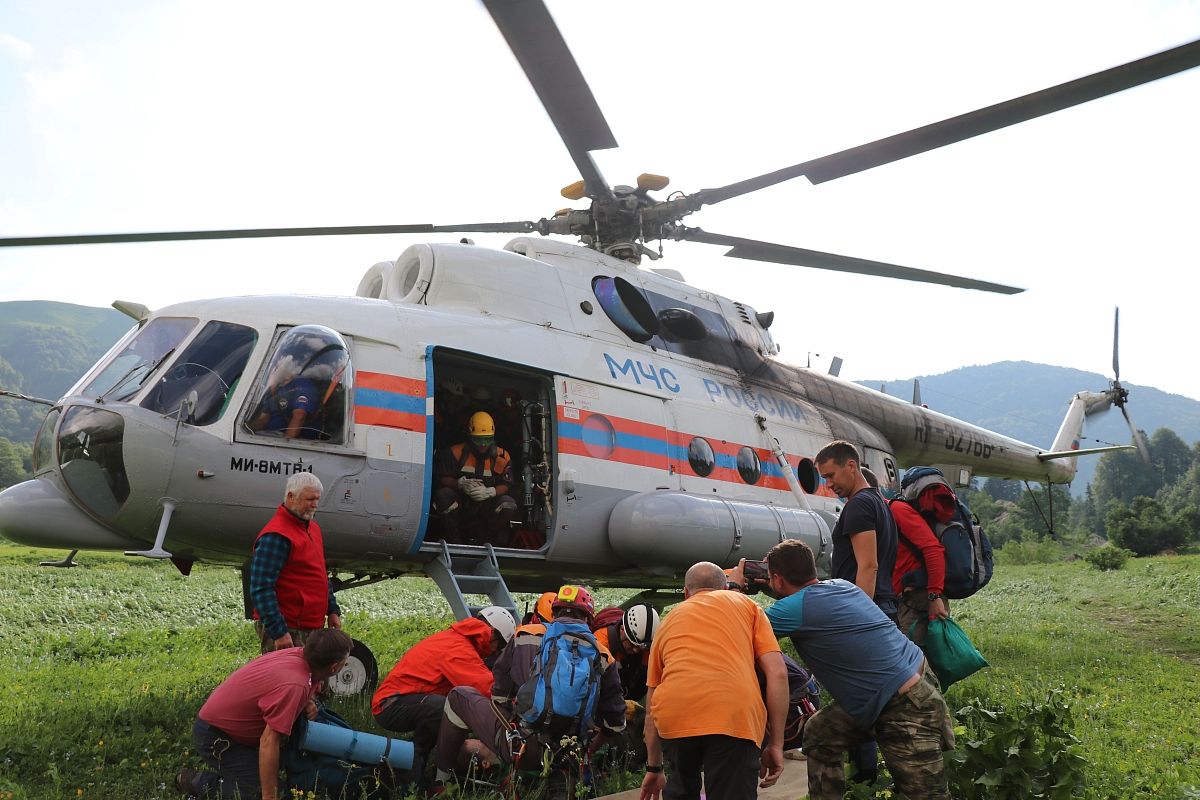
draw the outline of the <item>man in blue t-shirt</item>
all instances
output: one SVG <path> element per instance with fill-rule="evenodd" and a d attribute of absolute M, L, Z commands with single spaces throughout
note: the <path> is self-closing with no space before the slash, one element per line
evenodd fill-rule
<path fill-rule="evenodd" d="M 948 800 L 949 794 L 943 768 L 942 751 L 953 747 L 946 705 L 920 648 L 907 639 L 890 619 L 855 585 L 840 579 L 817 581 L 813 552 L 800 540 L 784 540 L 767 553 L 769 587 L 780 599 L 765 612 L 777 636 L 789 636 L 801 658 L 834 700 L 806 722 L 802 745 L 808 758 L 809 793 L 814 800 L 842 798 L 845 789 L 844 754 L 873 737 L 877 740 L 898 791 L 909 797 Z M 741 581 L 736 569 L 730 580 Z"/>

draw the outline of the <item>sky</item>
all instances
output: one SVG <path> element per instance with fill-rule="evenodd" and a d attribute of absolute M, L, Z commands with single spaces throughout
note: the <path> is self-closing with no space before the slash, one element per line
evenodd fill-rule
<path fill-rule="evenodd" d="M 494 24 L 475 0 L 430 3 L 137 0 L 0 2 L 0 236 L 197 229 L 537 220 L 568 204 L 557 191 L 578 178 L 570 158 Z M 707 230 L 939 271 L 1028 288 L 1010 296 L 725 258 L 721 247 L 667 241 L 661 266 L 677 269 L 693 284 L 777 314 L 772 331 L 787 360 L 823 368 L 838 355 L 847 379 L 897 379 L 1006 360 L 1025 360 L 1111 374 L 1113 308 L 1121 306 L 1121 380 L 1200 399 L 1200 372 L 1191 351 L 1197 304 L 1197 202 L 1200 171 L 1200 68 L 1095 102 L 819 186 L 802 178 L 704 209 L 684 222 Z M 621 147 L 593 154 L 609 184 L 632 183 L 641 171 L 668 175 L 674 192 L 724 185 L 1053 85 L 1200 38 L 1200 2 L 759 2 L 549 1 L 549 5 Z M 155 307 L 194 298 L 282 292 L 352 294 L 367 268 L 430 236 L 376 236 L 7 249 L 0 251 L 0 301 L 42 299 L 101 306 L 122 298 Z M 500 247 L 509 236 L 472 235 L 479 244 Z"/>

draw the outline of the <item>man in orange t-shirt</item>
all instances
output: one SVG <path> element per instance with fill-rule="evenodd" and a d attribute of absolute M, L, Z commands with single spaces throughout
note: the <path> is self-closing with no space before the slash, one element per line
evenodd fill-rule
<path fill-rule="evenodd" d="M 641 791 L 642 800 L 664 796 L 670 800 L 698 800 L 701 790 L 701 775 L 706 796 L 732 800 L 757 797 L 756 780 L 763 789 L 776 783 L 783 770 L 782 739 L 788 699 L 787 673 L 777 641 L 762 609 L 741 593 L 726 590 L 726 575 L 718 565 L 700 561 L 685 574 L 684 601 L 667 615 L 654 637 L 649 662 L 646 725 L 647 765 Z M 760 693 L 755 666 L 767 677 L 766 705 Z M 663 773 L 663 755 L 672 767 L 669 783 Z M 764 729 L 769 741 L 762 747 Z"/>

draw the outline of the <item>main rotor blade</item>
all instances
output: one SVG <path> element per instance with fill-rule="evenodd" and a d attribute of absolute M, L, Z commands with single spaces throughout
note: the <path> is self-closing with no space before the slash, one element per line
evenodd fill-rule
<path fill-rule="evenodd" d="M 678 228 L 676 237 L 686 240 L 734 247 L 724 255 L 731 257 L 891 278 L 1006 294 L 1020 293 L 1025 289 L 914 268 L 761 241 L 710 233 L 697 228 Z"/>
<path fill-rule="evenodd" d="M 530 232 L 536 230 L 536 224 L 528 221 L 520 222 L 486 223 L 439 226 L 427 224 L 248 229 L 156 232 L 19 237 L 0 238 L 0 247 L 52 246 L 65 245 L 175 241 L 321 236 L 399 234 L 447 232 Z"/>
<path fill-rule="evenodd" d="M 703 203 L 711 204 L 754 191 L 803 175 L 816 184 L 843 177 L 1058 111 L 1200 66 L 1200 39 L 1169 50 L 1062 84 L 846 150 L 722 187 L 701 192 Z"/>
<path fill-rule="evenodd" d="M 484 4 L 528 78 L 585 181 L 587 196 L 595 198 L 611 196 L 611 191 L 590 155 L 589 151 L 615 148 L 617 143 L 589 87 L 555 23 L 541 0 L 483 0 Z"/>

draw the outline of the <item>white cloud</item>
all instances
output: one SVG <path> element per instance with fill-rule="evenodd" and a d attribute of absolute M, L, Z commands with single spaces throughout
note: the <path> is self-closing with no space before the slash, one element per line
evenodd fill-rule
<path fill-rule="evenodd" d="M 36 66 L 27 71 L 25 75 L 30 87 L 33 99 L 40 103 L 54 108 L 63 109 L 70 107 L 78 100 L 85 97 L 98 83 L 94 67 L 78 52 L 67 52 L 57 64 L 48 67 Z"/>
<path fill-rule="evenodd" d="M 7 33 L 0 32 L 0 53 L 4 53 L 19 61 L 28 61 L 32 60 L 34 53 L 34 49 L 32 45 L 25 41 L 17 37 Z"/>

